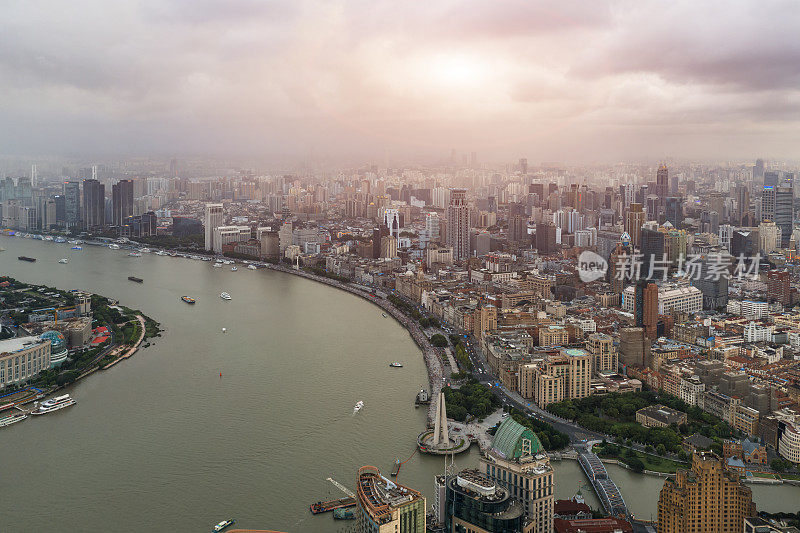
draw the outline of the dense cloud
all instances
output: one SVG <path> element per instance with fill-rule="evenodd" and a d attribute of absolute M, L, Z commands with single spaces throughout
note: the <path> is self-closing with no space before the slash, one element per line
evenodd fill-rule
<path fill-rule="evenodd" d="M 0 33 L 0 153 L 185 153 L 300 154 L 411 155 L 447 154 L 450 148 L 479 151 L 484 159 L 518 157 L 573 160 L 668 156 L 721 158 L 794 157 L 799 138 L 800 12 L 793 2 L 620 2 L 441 1 L 421 2 L 290 0 L 126 0 L 71 3 L 43 0 L 35 2 L 14 1 L 3 4 Z"/>

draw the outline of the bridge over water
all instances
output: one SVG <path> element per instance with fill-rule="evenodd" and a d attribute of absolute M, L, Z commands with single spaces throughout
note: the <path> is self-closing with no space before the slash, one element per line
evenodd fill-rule
<path fill-rule="evenodd" d="M 620 491 L 614 482 L 608 474 L 603 464 L 597 455 L 588 450 L 579 450 L 578 460 L 584 472 L 589 479 L 603 506 L 606 512 L 612 515 L 623 515 L 630 518 L 630 514 Z"/>

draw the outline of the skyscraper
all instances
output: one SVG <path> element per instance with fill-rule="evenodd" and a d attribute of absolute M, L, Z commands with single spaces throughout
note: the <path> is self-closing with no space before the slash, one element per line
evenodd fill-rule
<path fill-rule="evenodd" d="M 112 211 L 113 217 L 112 224 L 120 228 L 125 222 L 126 218 L 133 215 L 133 204 L 134 192 L 133 190 L 134 184 L 132 180 L 121 180 L 112 186 Z"/>
<path fill-rule="evenodd" d="M 757 515 L 751 490 L 739 480 L 739 475 L 725 469 L 721 460 L 711 452 L 694 453 L 691 470 L 679 469 L 674 479 L 667 479 L 661 491 L 658 504 L 658 533 L 740 533 L 743 529 L 744 518 Z"/>
<path fill-rule="evenodd" d="M 557 249 L 556 236 L 556 226 L 551 222 L 544 223 L 536 223 L 536 247 L 539 254 L 547 254 L 555 252 Z"/>
<path fill-rule="evenodd" d="M 470 223 L 469 208 L 466 197 L 466 189 L 451 189 L 450 194 L 450 202 L 446 211 L 447 228 L 446 243 L 453 248 L 453 260 L 460 261 L 466 259 L 470 256 Z"/>
<path fill-rule="evenodd" d="M 470 531 L 490 533 L 505 533 L 513 531 L 523 531 L 524 521 L 524 510 L 519 501 L 497 483 L 477 470 L 471 469 L 446 478 L 445 483 L 446 514 L 445 519 L 446 531 Z"/>
<path fill-rule="evenodd" d="M 209 203 L 205 205 L 204 212 L 205 250 L 214 250 L 214 232 L 216 228 L 223 225 L 224 221 L 224 213 L 222 204 L 215 204 Z"/>
<path fill-rule="evenodd" d="M 680 229 L 682 227 L 684 218 L 683 215 L 683 198 L 677 197 L 667 197 L 665 205 L 665 219 L 671 223 L 676 229 Z"/>
<path fill-rule="evenodd" d="M 631 237 L 631 245 L 636 248 L 640 246 L 641 242 L 641 236 L 642 226 L 645 221 L 645 214 L 641 203 L 631 203 L 625 217 L 625 232 Z"/>
<path fill-rule="evenodd" d="M 657 173 L 656 188 L 655 193 L 659 198 L 661 205 L 663 205 L 669 193 L 669 174 L 666 165 L 663 164 L 658 167 Z"/>
<path fill-rule="evenodd" d="M 508 230 L 508 241 L 516 243 L 526 243 L 528 240 L 527 225 L 527 217 L 525 214 L 525 205 L 520 203 L 513 203 L 509 205 Z"/>
<path fill-rule="evenodd" d="M 66 181 L 64 185 L 65 222 L 65 226 L 69 229 L 77 228 L 80 224 L 81 215 L 80 204 L 80 183 L 76 181 Z"/>
<path fill-rule="evenodd" d="M 82 209 L 83 217 L 83 227 L 89 229 L 102 228 L 105 224 L 105 185 L 95 179 L 86 179 L 82 181 L 83 189 L 83 204 Z"/>

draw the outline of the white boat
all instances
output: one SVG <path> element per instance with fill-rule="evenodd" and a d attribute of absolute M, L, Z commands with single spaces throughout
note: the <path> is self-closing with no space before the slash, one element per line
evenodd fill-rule
<path fill-rule="evenodd" d="M 108 245 L 108 248 L 111 249 L 116 250 L 120 249 L 120 246 L 118 244 L 112 243 Z"/>
<path fill-rule="evenodd" d="M 222 263 L 214 263 L 213 266 L 215 268 L 222 268 Z"/>
<path fill-rule="evenodd" d="M 217 533 L 222 531 L 228 527 L 236 523 L 236 519 L 229 519 L 221 522 L 214 526 L 212 533 Z"/>
<path fill-rule="evenodd" d="M 238 268 L 234 266 L 233 268 L 232 266 L 230 270 L 234 272 L 238 270 Z"/>
<path fill-rule="evenodd" d="M 219 264 L 223 263 L 223 260 L 218 258 L 215 262 Z"/>
<path fill-rule="evenodd" d="M 136 251 L 133 251 L 128 254 L 128 255 L 134 257 L 141 257 L 142 255 L 141 253 Z"/>
<path fill-rule="evenodd" d="M 30 413 L 33 415 L 41 415 L 56 411 L 75 404 L 75 400 L 68 395 L 58 396 L 44 402 L 35 410 Z"/>
<path fill-rule="evenodd" d="M 382 317 L 385 318 L 387 318 L 387 315 L 384 313 L 382 313 Z"/>
<path fill-rule="evenodd" d="M 66 241 L 67 240 L 62 237 L 56 237 L 54 240 L 55 243 L 65 243 Z"/>
<path fill-rule="evenodd" d="M 233 264 L 233 261 L 229 260 L 224 260 L 223 263 L 227 265 Z"/>
<path fill-rule="evenodd" d="M 354 409 L 354 411 L 353 409 L 354 414 L 359 411 L 364 407 L 364 402 L 360 400 L 355 404 Z"/>
<path fill-rule="evenodd" d="M 220 298 L 224 299 L 225 300 L 232 300 L 232 297 L 227 292 L 224 292 L 220 293 Z"/>
<path fill-rule="evenodd" d="M 164 256 L 168 255 L 167 253 L 161 250 L 160 250 L 156 252 L 156 255 L 160 256 Z"/>
<path fill-rule="evenodd" d="M 401 368 L 404 366 L 399 362 L 396 361 L 391 363 L 390 362 L 389 366 L 395 368 Z"/>
<path fill-rule="evenodd" d="M 70 248 L 73 250 L 82 250 L 82 247 L 77 245 Z"/>
<path fill-rule="evenodd" d="M 149 253 L 152 251 L 148 248 L 143 248 L 139 250 L 139 252 L 144 253 Z"/>
<path fill-rule="evenodd" d="M 20 421 L 27 419 L 28 414 L 22 413 L 17 413 L 12 415 L 0 418 L 0 427 L 5 427 Z"/>
<path fill-rule="evenodd" d="M 44 239 L 46 241 L 53 241 L 54 239 L 53 237 L 48 235 L 49 236 L 45 236 Z"/>
<path fill-rule="evenodd" d="M 63 264 L 67 264 L 68 262 L 68 258 L 63 258 L 59 260 L 58 263 Z"/>
<path fill-rule="evenodd" d="M 257 270 L 257 267 L 255 265 L 251 264 L 246 267 L 251 270 Z"/>

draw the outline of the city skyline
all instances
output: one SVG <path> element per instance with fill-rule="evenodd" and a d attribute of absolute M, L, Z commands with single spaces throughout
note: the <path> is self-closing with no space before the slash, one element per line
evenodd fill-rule
<path fill-rule="evenodd" d="M 629 158 L 793 158 L 798 138 L 797 80 L 800 51 L 792 39 L 798 16 L 790 3 L 689 3 L 568 2 L 550 6 L 513 2 L 500 9 L 485 3 L 432 2 L 421 6 L 348 2 L 154 2 L 131 0 L 110 7 L 99 3 L 67 8 L 57 4 L 9 4 L 0 27 L 6 38 L 0 56 L 1 119 L 6 126 L 0 142 L 7 154 L 99 154 L 200 153 L 302 159 L 312 154 L 335 158 L 439 158 L 453 147 L 462 152 L 478 151 L 482 160 L 494 161 L 524 156 L 534 160 L 605 161 Z"/>

